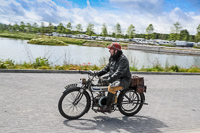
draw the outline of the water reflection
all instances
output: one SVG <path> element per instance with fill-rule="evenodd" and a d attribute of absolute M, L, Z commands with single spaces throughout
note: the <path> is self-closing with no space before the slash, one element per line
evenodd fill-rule
<path fill-rule="evenodd" d="M 18 63 L 23 63 L 24 61 L 28 62 L 32 62 L 38 57 L 44 57 L 48 58 L 51 64 L 52 65 L 73 64 L 86 64 L 90 63 L 92 65 L 96 64 L 97 65 L 102 65 L 107 63 L 110 55 L 108 50 L 107 48 L 93 47 L 89 47 L 73 45 L 65 46 L 47 46 L 27 44 L 27 40 L 20 40 L 4 38 L 0 38 L 0 59 L 11 59 Z M 150 67 L 157 62 L 159 62 L 163 67 L 167 64 L 172 65 L 178 65 L 182 67 L 187 68 L 194 65 L 196 66 L 200 66 L 200 57 L 198 56 L 173 55 L 167 54 L 153 53 L 135 50 L 123 50 L 124 54 L 126 55 L 130 62 L 130 66 L 137 66 L 137 68 L 146 67 Z"/>

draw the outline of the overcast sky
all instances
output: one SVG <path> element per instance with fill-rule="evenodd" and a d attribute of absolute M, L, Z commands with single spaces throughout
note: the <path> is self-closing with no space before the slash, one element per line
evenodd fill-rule
<path fill-rule="evenodd" d="M 113 27 L 119 22 L 124 33 L 131 24 L 135 25 L 136 33 L 145 33 L 145 29 L 149 24 L 153 24 L 155 32 L 164 33 L 170 33 L 172 27 L 174 23 L 178 21 L 182 25 L 183 29 L 187 29 L 190 34 L 196 34 L 196 29 L 200 22 L 200 0 L 0 0 L 0 23 L 10 24 L 18 23 L 19 25 L 21 21 L 32 24 L 35 22 L 39 24 L 44 21 L 46 25 L 50 22 L 57 26 L 60 23 L 62 23 L 66 26 L 67 22 L 71 22 L 74 28 L 78 23 L 82 24 L 84 31 L 89 22 L 95 24 L 95 33 L 101 33 L 102 24 L 106 23 L 109 32 L 113 32 Z"/>

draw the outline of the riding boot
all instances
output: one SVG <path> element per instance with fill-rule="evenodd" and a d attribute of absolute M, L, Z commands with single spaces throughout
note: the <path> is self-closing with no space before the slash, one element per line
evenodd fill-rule
<path fill-rule="evenodd" d="M 106 105 L 103 109 L 102 112 L 111 112 L 112 106 L 111 107 L 113 100 L 114 102 L 115 94 L 113 94 L 109 92 L 108 93 L 107 98 Z"/>

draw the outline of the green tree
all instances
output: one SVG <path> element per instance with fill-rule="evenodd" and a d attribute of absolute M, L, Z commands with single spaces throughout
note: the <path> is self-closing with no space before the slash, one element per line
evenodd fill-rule
<path fill-rule="evenodd" d="M 7 30 L 7 25 L 5 24 L 0 23 L 0 31 L 3 31 Z"/>
<path fill-rule="evenodd" d="M 183 30 L 181 30 L 180 33 L 180 40 L 188 41 L 189 39 L 189 32 L 185 29 Z"/>
<path fill-rule="evenodd" d="M 172 32 L 178 34 L 180 33 L 180 31 L 182 28 L 181 24 L 178 22 L 177 21 L 174 25 L 173 29 L 172 27 Z"/>
<path fill-rule="evenodd" d="M 81 24 L 77 24 L 76 29 L 77 32 L 83 32 L 82 25 Z"/>
<path fill-rule="evenodd" d="M 92 36 L 90 35 L 94 34 L 94 24 L 89 23 L 86 30 L 86 34 Z"/>
<path fill-rule="evenodd" d="M 117 38 L 121 37 L 122 31 L 121 30 L 121 26 L 118 22 L 115 27 L 115 32 L 116 38 Z"/>
<path fill-rule="evenodd" d="M 69 23 L 66 25 L 66 33 L 71 33 L 72 31 L 72 26 L 71 22 L 67 22 Z"/>
<path fill-rule="evenodd" d="M 57 28 L 56 32 L 60 33 L 64 33 L 65 32 L 65 28 L 62 23 L 58 23 L 60 24 L 57 26 Z"/>
<path fill-rule="evenodd" d="M 49 24 L 47 28 L 47 32 L 50 33 L 54 32 L 54 25 L 53 27 L 52 23 L 49 22 Z"/>
<path fill-rule="evenodd" d="M 21 22 L 20 25 L 20 31 L 24 32 L 25 30 L 25 26 L 24 22 Z"/>
<path fill-rule="evenodd" d="M 18 25 L 16 22 L 13 26 L 14 31 L 19 31 L 20 29 L 19 25 Z"/>
<path fill-rule="evenodd" d="M 32 31 L 35 33 L 37 33 L 39 31 L 39 27 L 37 23 L 34 23 L 32 27 Z"/>
<path fill-rule="evenodd" d="M 151 36 L 154 31 L 154 28 L 152 24 L 148 24 L 150 25 L 146 28 L 146 35 L 147 33 L 146 38 L 148 39 L 153 38 Z"/>
<path fill-rule="evenodd" d="M 25 28 L 27 32 L 32 32 L 32 27 L 30 23 L 27 23 L 26 26 L 26 28 Z"/>
<path fill-rule="evenodd" d="M 8 31 L 13 32 L 13 27 L 10 23 L 7 27 Z"/>
<path fill-rule="evenodd" d="M 200 42 L 200 23 L 197 28 L 197 33 L 195 37 L 196 42 Z"/>
<path fill-rule="evenodd" d="M 195 42 L 196 40 L 195 39 L 195 35 L 189 35 L 189 42 Z"/>
<path fill-rule="evenodd" d="M 44 22 L 42 22 L 40 27 L 40 31 L 43 35 L 45 32 L 45 27 Z"/>
<path fill-rule="evenodd" d="M 161 34 L 158 33 L 153 33 L 151 36 L 152 39 L 159 39 L 159 35 Z"/>
<path fill-rule="evenodd" d="M 148 24 L 150 25 L 146 28 L 146 33 L 148 34 L 152 34 L 154 32 L 154 28 L 152 24 Z"/>
<path fill-rule="evenodd" d="M 112 37 L 116 37 L 116 33 L 114 31 L 112 34 Z"/>
<path fill-rule="evenodd" d="M 104 23 L 102 26 L 102 30 L 101 35 L 103 36 L 107 36 L 108 35 L 107 28 L 106 24 Z"/>
<path fill-rule="evenodd" d="M 179 36 L 180 31 L 182 28 L 181 24 L 179 22 L 175 22 L 177 23 L 174 23 L 172 29 L 171 28 L 170 40 L 175 40 L 173 41 L 178 40 L 180 39 L 180 34 Z"/>
<path fill-rule="evenodd" d="M 197 33 L 200 33 L 200 23 L 197 28 Z"/>
<path fill-rule="evenodd" d="M 128 27 L 127 34 L 129 39 L 132 39 L 135 35 L 135 28 L 132 24 Z"/>

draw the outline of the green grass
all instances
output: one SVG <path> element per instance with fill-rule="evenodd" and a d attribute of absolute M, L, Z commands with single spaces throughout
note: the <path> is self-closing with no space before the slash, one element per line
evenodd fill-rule
<path fill-rule="evenodd" d="M 28 41 L 28 43 L 33 44 L 46 45 L 61 46 L 68 46 L 68 44 L 60 40 L 54 38 L 50 38 L 45 37 L 41 38 L 35 38 Z"/>
<path fill-rule="evenodd" d="M 15 32 L 2 32 L 4 33 L 0 33 L 0 37 L 13 38 L 17 39 L 30 40 L 30 39 L 39 37 L 39 35 L 29 33 Z"/>
<path fill-rule="evenodd" d="M 9 59 L 5 60 L 0 60 L 0 69 L 37 69 L 54 70 L 99 70 L 103 68 L 104 66 L 89 65 L 91 64 L 89 63 L 88 63 L 80 65 L 74 65 L 70 64 L 60 65 L 51 66 L 48 60 L 49 59 L 39 57 L 33 62 L 23 62 L 25 63 L 18 64 L 13 61 Z M 158 64 L 154 65 L 152 66 L 154 67 L 149 68 L 145 68 L 137 69 L 135 66 L 131 67 L 130 68 L 131 71 L 144 72 L 185 72 L 196 73 L 200 73 L 200 68 L 196 66 L 192 66 L 189 68 L 182 68 L 176 65 L 164 67 L 162 67 Z"/>

